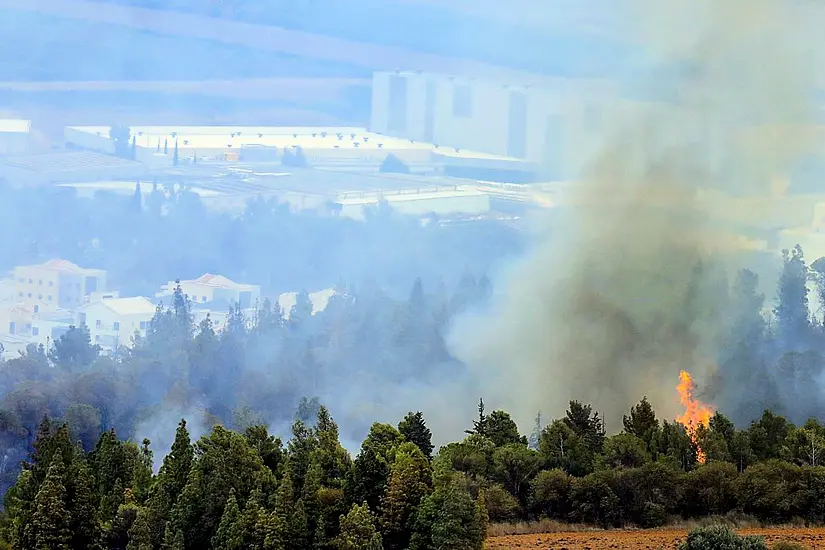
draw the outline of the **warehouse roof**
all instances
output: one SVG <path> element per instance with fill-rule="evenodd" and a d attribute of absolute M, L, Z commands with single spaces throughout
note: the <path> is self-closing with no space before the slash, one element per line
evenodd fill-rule
<path fill-rule="evenodd" d="M 4 119 L 0 118 L 0 133 L 29 133 L 31 123 L 29 120 L 19 119 Z"/>
<path fill-rule="evenodd" d="M 279 127 L 203 126 L 134 126 L 130 128 L 137 146 L 145 148 L 173 147 L 177 141 L 178 147 L 191 150 L 212 149 L 239 150 L 245 147 L 299 147 L 309 150 L 315 149 L 366 150 L 374 151 L 380 149 L 391 151 L 408 150 L 431 151 L 469 158 L 480 158 L 518 161 L 518 159 L 401 138 L 397 138 L 375 133 L 359 127 Z M 80 126 L 70 128 L 77 131 L 108 138 L 110 128 L 105 126 Z"/>
<path fill-rule="evenodd" d="M 143 167 L 140 163 L 133 161 L 89 151 L 62 151 L 46 153 L 4 157 L 0 160 L 0 164 L 7 166 L 39 173 L 48 173 L 69 172 L 81 170 L 119 168 L 132 166 L 137 167 Z"/>

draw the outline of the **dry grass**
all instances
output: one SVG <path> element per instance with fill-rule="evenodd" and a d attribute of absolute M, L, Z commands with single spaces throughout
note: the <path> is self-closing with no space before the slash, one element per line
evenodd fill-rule
<path fill-rule="evenodd" d="M 543 519 L 538 521 L 510 523 L 495 523 L 488 526 L 487 534 L 489 538 L 507 536 L 558 533 L 573 533 L 611 530 L 588 524 L 575 524 L 547 519 Z M 676 520 L 658 529 L 669 531 L 675 530 L 687 532 L 699 527 L 722 524 L 729 526 L 737 530 L 755 530 L 764 527 L 755 517 L 739 514 L 730 514 L 725 516 L 711 516 L 699 519 L 685 520 Z M 771 525 L 771 530 L 794 529 L 809 526 L 803 522 L 794 522 L 790 524 L 778 525 Z M 620 530 L 636 530 L 634 526 L 623 526 Z M 648 529 L 648 531 L 656 531 L 657 529 Z"/>

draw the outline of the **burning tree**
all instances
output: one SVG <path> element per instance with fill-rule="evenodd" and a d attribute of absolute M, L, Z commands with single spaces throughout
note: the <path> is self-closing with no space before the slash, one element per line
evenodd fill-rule
<path fill-rule="evenodd" d="M 714 412 L 713 408 L 703 403 L 695 398 L 694 393 L 696 387 L 692 377 L 688 372 L 684 370 L 680 372 L 677 388 L 680 398 L 682 404 L 685 408 L 685 413 L 676 418 L 677 422 L 683 424 L 686 428 L 691 440 L 697 448 L 697 459 L 699 463 L 705 463 L 706 459 L 706 455 L 698 444 L 697 430 L 699 426 L 708 427 L 710 419 Z"/>

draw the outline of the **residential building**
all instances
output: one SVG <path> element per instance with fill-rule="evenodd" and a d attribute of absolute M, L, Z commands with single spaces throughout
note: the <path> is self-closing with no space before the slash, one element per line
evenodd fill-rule
<path fill-rule="evenodd" d="M 0 119 L 0 156 L 5 155 L 12 155 L 25 153 L 29 147 L 31 122 L 29 120 L 15 119 Z"/>
<path fill-rule="evenodd" d="M 41 302 L 53 305 L 61 309 L 74 309 L 84 304 L 86 295 L 106 290 L 107 274 L 105 270 L 82 268 L 66 260 L 54 259 L 41 264 L 15 267 L 12 273 L 12 278 L 15 283 L 18 302 L 33 306 Z"/>
<path fill-rule="evenodd" d="M 57 340 L 68 331 L 71 326 L 75 324 L 74 316 L 72 312 L 66 310 L 56 309 L 35 315 L 32 324 L 30 336 L 30 342 L 37 344 L 42 344 L 45 348 L 50 348 L 53 342 Z"/>
<path fill-rule="evenodd" d="M 329 288 L 307 294 L 313 309 L 312 314 L 314 315 L 324 310 L 327 306 L 331 298 L 336 294 L 334 289 Z M 280 293 L 277 301 L 278 305 L 281 309 L 284 318 L 288 320 L 293 307 L 296 305 L 298 292 Z"/>
<path fill-rule="evenodd" d="M 255 308 L 259 302 L 261 294 L 260 287 L 256 285 L 237 283 L 221 275 L 214 275 L 208 273 L 192 280 L 169 281 L 155 297 L 172 296 L 179 284 L 183 292 L 194 303 L 222 302 L 231 305 L 238 304 L 242 309 Z"/>
<path fill-rule="evenodd" d="M 82 306 L 75 313 L 75 324 L 80 325 L 84 324 L 89 328 L 92 343 L 99 345 L 105 350 L 112 350 L 120 346 L 131 346 L 133 337 L 136 332 L 144 336 L 156 310 L 156 305 L 146 298 L 142 297 L 101 299 Z"/>
<path fill-rule="evenodd" d="M 14 280 L 6 278 L 8 279 L 0 279 L 0 304 L 4 304 L 6 305 L 16 303 L 18 300 L 18 292 Z"/>

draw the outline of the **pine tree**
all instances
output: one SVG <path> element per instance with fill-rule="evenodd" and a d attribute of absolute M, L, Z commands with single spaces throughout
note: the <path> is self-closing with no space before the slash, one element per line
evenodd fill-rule
<path fill-rule="evenodd" d="M 478 408 L 478 420 L 473 421 L 473 430 L 466 430 L 465 433 L 472 435 L 479 435 L 483 436 L 486 435 L 486 429 L 487 417 L 485 414 L 485 406 L 482 398 L 480 398 Z"/>
<path fill-rule="evenodd" d="M 176 138 L 175 143 L 173 155 L 173 166 L 178 166 L 179 162 L 179 156 L 178 141 Z"/>
<path fill-rule="evenodd" d="M 35 512 L 32 519 L 32 528 L 37 549 L 50 550 L 68 550 L 72 548 L 71 513 L 67 507 L 67 497 L 65 485 L 65 471 L 61 455 L 55 455 L 45 480 L 35 498 Z"/>
<path fill-rule="evenodd" d="M 244 539 L 243 526 L 241 520 L 241 515 L 235 495 L 234 489 L 231 489 L 217 530 L 212 540 L 212 547 L 224 550 L 239 550 L 244 548 Z"/>
<path fill-rule="evenodd" d="M 797 244 L 792 251 L 783 250 L 784 267 L 779 282 L 777 307 L 773 310 L 777 320 L 779 335 L 786 347 L 793 348 L 803 346 L 807 344 L 811 329 L 807 283 L 808 277 L 808 269 L 806 265 L 802 248 Z"/>
<path fill-rule="evenodd" d="M 165 138 L 164 140 L 163 151 L 164 155 L 168 154 L 168 138 Z"/>
<path fill-rule="evenodd" d="M 403 435 L 406 440 L 416 445 L 429 461 L 432 457 L 433 446 L 431 441 L 432 437 L 432 433 L 425 423 L 422 412 L 409 412 L 399 424 L 398 427 L 399 432 Z"/>
<path fill-rule="evenodd" d="M 132 136 L 131 151 L 131 158 L 132 160 L 136 160 L 137 153 L 136 148 L 136 136 Z"/>
<path fill-rule="evenodd" d="M 153 548 L 150 517 L 151 513 L 147 508 L 139 508 L 136 518 L 129 532 L 129 541 L 126 550 L 152 550 Z"/>
<path fill-rule="evenodd" d="M 340 533 L 333 543 L 338 550 L 382 550 L 381 536 L 376 531 L 374 518 L 366 503 L 353 505 L 349 512 L 340 520 Z"/>
<path fill-rule="evenodd" d="M 82 548 L 90 550 L 97 548 L 101 538 L 101 534 L 97 511 L 94 502 L 95 497 L 92 489 L 94 482 L 89 468 L 84 457 L 80 455 L 74 459 L 70 471 L 71 475 L 66 485 L 71 488 L 68 498 L 68 508 L 71 518 L 72 548 Z"/>

